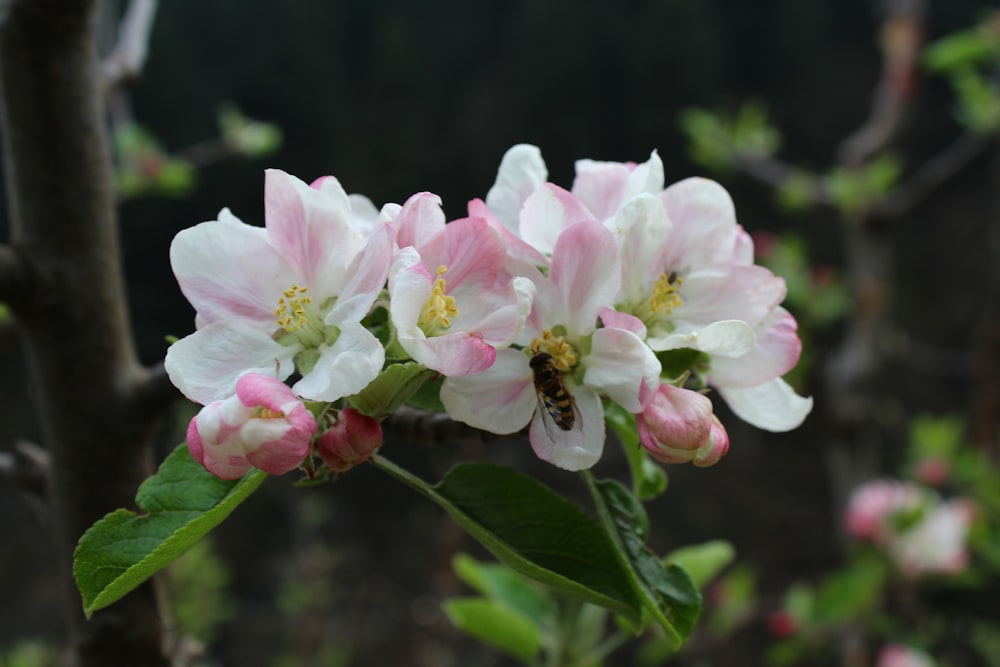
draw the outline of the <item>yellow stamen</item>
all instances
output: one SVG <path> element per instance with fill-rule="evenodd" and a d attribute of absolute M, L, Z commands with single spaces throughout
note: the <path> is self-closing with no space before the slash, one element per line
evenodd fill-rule
<path fill-rule="evenodd" d="M 534 356 L 542 352 L 552 355 L 554 367 L 562 373 L 569 373 L 577 362 L 576 355 L 571 345 L 564 340 L 562 336 L 554 336 L 551 330 L 544 330 L 541 338 L 535 338 L 530 345 L 530 350 Z"/>
<path fill-rule="evenodd" d="M 264 419 L 273 419 L 282 418 L 286 415 L 280 411 L 272 410 L 268 408 L 259 408 L 259 411 L 256 415 L 257 418 Z"/>
<path fill-rule="evenodd" d="M 661 274 L 654 285 L 653 293 L 650 299 L 650 306 L 653 312 L 658 314 L 662 311 L 664 315 L 670 315 L 674 309 L 684 304 L 679 294 L 679 288 L 683 283 L 683 279 L 678 276 L 675 271 L 669 274 L 665 273 Z"/>
<path fill-rule="evenodd" d="M 294 332 L 306 323 L 307 315 L 306 306 L 311 303 L 311 299 L 307 294 L 308 288 L 294 284 L 283 292 L 283 296 L 279 298 L 278 305 L 274 312 L 275 320 L 281 328 L 289 332 Z"/>
<path fill-rule="evenodd" d="M 446 329 L 450 327 L 452 318 L 457 317 L 459 312 L 454 297 L 449 295 L 445 294 L 446 284 L 445 279 L 441 277 L 447 270 L 446 266 L 442 265 L 437 268 L 436 273 L 439 277 L 435 281 L 431 295 L 423 307 L 419 321 L 419 325 L 428 333 L 441 329 Z"/>

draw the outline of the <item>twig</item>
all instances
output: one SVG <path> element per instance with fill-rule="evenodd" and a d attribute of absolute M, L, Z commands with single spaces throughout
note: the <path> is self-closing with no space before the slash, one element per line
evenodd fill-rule
<path fill-rule="evenodd" d="M 47 494 L 47 482 L 51 465 L 51 458 L 48 452 L 39 446 L 25 441 L 21 441 L 16 444 L 14 451 L 9 453 L 0 453 L 0 480 L 4 481 L 34 497 L 44 500 Z"/>
<path fill-rule="evenodd" d="M 887 15 L 883 23 L 880 37 L 883 59 L 881 78 L 876 86 L 870 114 L 864 124 L 843 141 L 838 151 L 838 161 L 845 166 L 859 165 L 888 145 L 900 127 L 905 110 L 911 99 L 914 86 L 916 63 L 922 41 L 924 8 L 922 0 L 893 0 L 888 3 Z"/>
<path fill-rule="evenodd" d="M 154 415 L 163 414 L 166 409 L 180 397 L 178 390 L 171 383 L 162 362 L 147 368 L 144 372 L 123 387 L 121 391 L 123 400 L 128 404 L 129 408 L 139 411 L 143 414 Z"/>
<path fill-rule="evenodd" d="M 993 136 L 967 132 L 956 139 L 935 156 L 922 164 L 920 168 L 906 181 L 898 187 L 889 195 L 870 209 L 871 216 L 880 219 L 891 219 L 904 214 L 920 203 L 935 190 L 948 181 L 985 150 L 993 141 Z"/>
<path fill-rule="evenodd" d="M 147 57 L 149 40 L 158 0 L 131 0 L 120 26 L 118 40 L 115 46 L 100 65 L 100 72 L 105 90 L 109 90 L 122 83 L 136 78 L 140 73 Z"/>

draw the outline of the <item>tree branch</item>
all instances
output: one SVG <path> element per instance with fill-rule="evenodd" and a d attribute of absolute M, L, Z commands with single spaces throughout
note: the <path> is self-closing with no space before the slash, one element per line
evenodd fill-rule
<path fill-rule="evenodd" d="M 102 85 L 107 90 L 137 77 L 141 72 L 147 56 L 149 40 L 157 6 L 157 0 L 131 0 L 120 24 L 117 43 L 101 64 Z"/>
<path fill-rule="evenodd" d="M 114 190 L 97 63 L 96 34 L 97 0 L 22 0 L 13 3 L 0 30 L 0 82 L 5 171 L 13 248 L 32 280 L 32 297 L 15 307 L 45 446 L 52 456 L 52 504 L 62 571 L 57 573 L 64 583 L 68 602 L 64 607 L 78 664 L 84 667 L 112 665 L 167 666 L 162 619 L 153 583 L 145 584 L 117 604 L 85 621 L 69 569 L 76 541 L 82 533 L 111 510 L 133 505 L 136 488 L 151 472 L 151 437 L 156 421 L 148 414 L 130 413 L 118 390 L 142 372 L 135 353 L 127 315 L 114 206 Z"/>
<path fill-rule="evenodd" d="M 876 87 L 869 116 L 863 125 L 843 141 L 838 151 L 838 162 L 848 166 L 859 165 L 887 146 L 893 138 L 901 125 L 905 111 L 912 98 L 916 76 L 916 65 L 922 41 L 924 8 L 922 0 L 890 0 L 887 4 L 887 15 L 882 24 L 880 39 L 883 57 L 882 75 Z"/>
<path fill-rule="evenodd" d="M 923 163 L 912 176 L 870 209 L 871 216 L 880 219 L 890 219 L 898 217 L 908 212 L 956 175 L 986 149 L 993 141 L 993 136 L 967 132 L 956 139 L 937 155 Z"/>

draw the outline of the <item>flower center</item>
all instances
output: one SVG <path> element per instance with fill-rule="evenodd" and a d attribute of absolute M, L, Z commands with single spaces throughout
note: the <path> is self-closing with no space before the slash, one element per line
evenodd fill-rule
<path fill-rule="evenodd" d="M 450 327 L 452 318 L 457 317 L 459 312 L 454 297 L 449 295 L 445 294 L 446 282 L 442 276 L 447 270 L 446 265 L 440 265 L 436 271 L 437 277 L 434 283 L 432 294 L 424 305 L 419 320 L 419 325 L 427 335 L 433 335 Z"/>
<path fill-rule="evenodd" d="M 683 302 L 679 294 L 679 289 L 684 280 L 678 276 L 676 272 L 662 273 L 655 283 L 649 303 L 651 309 L 654 314 L 670 315 L 675 308 L 682 306 Z"/>
<path fill-rule="evenodd" d="M 278 305 L 274 312 L 275 319 L 280 329 L 295 336 L 307 347 L 314 347 L 324 340 L 325 327 L 319 314 L 312 304 L 312 300 L 308 293 L 308 287 L 295 284 L 285 291 L 278 301 Z"/>
<path fill-rule="evenodd" d="M 569 373 L 577 362 L 576 354 L 570 344 L 566 342 L 562 336 L 555 336 L 551 330 L 544 330 L 541 337 L 534 338 L 529 346 L 533 356 L 543 352 L 548 354 L 552 357 L 554 367 L 562 373 Z"/>
<path fill-rule="evenodd" d="M 272 410 L 268 408 L 260 407 L 255 412 L 254 417 L 261 419 L 275 419 L 282 418 L 286 415 L 280 411 Z"/>

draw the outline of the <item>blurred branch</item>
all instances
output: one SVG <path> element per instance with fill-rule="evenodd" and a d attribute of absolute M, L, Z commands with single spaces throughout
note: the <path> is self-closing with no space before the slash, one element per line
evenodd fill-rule
<path fill-rule="evenodd" d="M 871 208 L 870 215 L 880 219 L 890 219 L 905 214 L 957 174 L 992 143 L 992 136 L 971 132 L 967 132 L 956 139 L 938 154 L 924 163 L 914 174 L 886 197 Z"/>
<path fill-rule="evenodd" d="M 28 283 L 25 265 L 10 245 L 0 245 L 0 302 L 11 304 L 25 298 L 28 287 Z"/>
<path fill-rule="evenodd" d="M 179 392 L 170 381 L 162 361 L 141 373 L 125 387 L 121 391 L 124 400 L 130 404 L 130 408 L 139 411 L 144 414 L 154 415 L 163 413 L 170 405 L 180 397 Z"/>
<path fill-rule="evenodd" d="M 108 90 L 124 82 L 136 78 L 142 70 L 147 56 L 149 39 L 157 6 L 157 0 L 131 0 L 121 22 L 116 45 L 100 64 L 100 72 L 104 89 Z"/>
<path fill-rule="evenodd" d="M 0 480 L 17 488 L 38 499 L 45 500 L 47 493 L 47 482 L 51 465 L 51 458 L 48 452 L 39 446 L 25 441 L 21 441 L 16 444 L 14 452 L 0 452 Z"/>
<path fill-rule="evenodd" d="M 916 65 L 923 38 L 924 3 L 920 0 L 892 0 L 887 3 L 887 16 L 882 25 L 880 39 L 883 56 L 882 75 L 876 87 L 869 117 L 863 125 L 843 141 L 838 151 L 838 161 L 845 165 L 858 165 L 886 147 L 890 142 L 899 128 L 906 108 L 912 96 L 916 74 Z"/>

